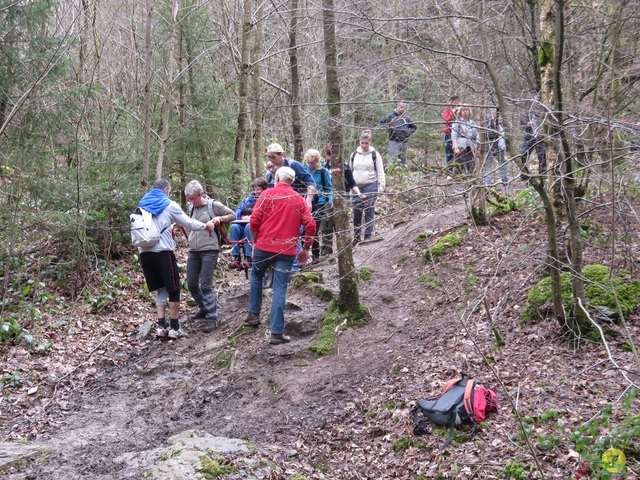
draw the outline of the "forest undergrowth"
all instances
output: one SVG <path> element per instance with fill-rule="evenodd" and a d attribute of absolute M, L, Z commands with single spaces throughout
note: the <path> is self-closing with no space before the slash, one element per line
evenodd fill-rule
<path fill-rule="evenodd" d="M 544 276 L 545 234 L 540 212 L 523 182 L 495 188 L 500 195 L 524 198 L 517 209 L 493 218 L 487 226 L 475 226 L 468 218 L 463 187 L 434 187 L 426 177 L 409 188 L 394 188 L 380 201 L 377 236 L 354 249 L 362 300 L 372 317 L 365 325 L 336 330 L 336 345 L 321 357 L 312 351 L 328 302 L 307 286 L 291 289 L 287 319 L 298 333 L 289 347 L 269 348 L 261 334 L 240 331 L 248 287 L 243 274 L 227 270 L 224 255 L 217 281 L 223 325 L 209 336 L 200 334 L 185 320 L 189 336 L 178 343 L 138 338 L 139 327 L 153 319 L 152 303 L 133 252 L 117 261 L 96 261 L 81 291 L 73 300 L 47 269 L 42 255 L 23 255 L 15 276 L 5 282 L 9 301 L 3 317 L 0 437 L 3 441 L 59 445 L 63 451 L 47 462 L 5 472 L 11 478 L 119 478 L 117 456 L 165 442 L 169 435 L 191 428 L 281 448 L 286 453 L 273 459 L 273 478 L 343 479 L 368 478 L 588 478 L 597 479 L 636 478 L 640 473 L 640 404 L 637 398 L 639 318 L 636 310 L 623 323 L 600 316 L 603 338 L 583 337 L 579 345 L 568 341 L 552 318 L 522 323 L 529 291 Z M 410 411 L 418 399 L 438 391 L 446 380 L 462 373 L 477 378 L 498 393 L 500 407 L 471 438 L 469 429 L 458 429 L 447 452 L 438 451 L 449 432 L 438 427 L 422 438 L 413 435 Z M 618 228 L 604 202 L 590 210 L 584 220 L 585 264 L 607 265 L 615 272 L 627 271 L 638 278 L 637 203 L 634 199 L 624 219 L 626 235 L 612 235 Z M 328 260 L 310 269 L 321 274 L 324 287 L 335 292 L 339 281 L 335 262 Z M 607 452 L 624 452 L 625 464 L 607 465 Z M 438 255 L 424 254 L 437 245 L 446 245 Z M 185 293 L 183 317 L 191 310 Z M 538 308 L 542 315 L 550 313 L 548 303 Z M 182 241 L 178 256 L 184 261 L 186 250 Z M 457 241 L 441 241 L 454 233 Z"/>

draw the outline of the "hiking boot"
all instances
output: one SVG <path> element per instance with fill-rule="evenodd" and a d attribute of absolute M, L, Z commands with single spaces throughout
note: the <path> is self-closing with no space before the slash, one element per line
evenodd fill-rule
<path fill-rule="evenodd" d="M 230 268 L 235 269 L 241 270 L 244 268 L 239 260 L 235 260 L 231 262 L 230 267 Z"/>
<path fill-rule="evenodd" d="M 155 334 L 156 338 L 166 338 L 168 335 L 168 330 L 169 329 L 157 326 L 156 325 L 156 330 Z"/>
<path fill-rule="evenodd" d="M 249 312 L 246 317 L 244 321 L 244 325 L 248 326 L 255 327 L 259 326 L 261 322 L 260 319 L 259 314 L 257 314 Z"/>
<path fill-rule="evenodd" d="M 180 328 L 177 330 L 170 328 L 169 327 L 167 337 L 170 339 L 174 339 L 174 340 L 179 338 L 186 337 L 187 336 L 185 332 Z"/>
<path fill-rule="evenodd" d="M 272 333 L 269 340 L 269 343 L 275 345 L 281 344 L 288 343 L 291 341 L 291 337 L 287 336 L 283 334 L 274 334 Z"/>
<path fill-rule="evenodd" d="M 251 262 L 245 260 L 241 263 L 242 267 L 240 268 L 248 269 L 250 270 L 252 265 Z"/>
<path fill-rule="evenodd" d="M 191 320 L 195 320 L 202 319 L 206 318 L 206 314 L 207 312 L 203 309 L 199 309 L 197 313 L 192 316 L 191 315 Z"/>
<path fill-rule="evenodd" d="M 206 319 L 201 325 L 200 330 L 205 333 L 210 333 L 217 329 L 219 325 L 219 323 L 218 319 Z"/>

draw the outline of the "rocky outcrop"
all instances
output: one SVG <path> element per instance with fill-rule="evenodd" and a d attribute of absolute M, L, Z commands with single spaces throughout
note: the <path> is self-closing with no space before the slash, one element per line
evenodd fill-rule
<path fill-rule="evenodd" d="M 54 455 L 54 451 L 50 448 L 42 445 L 6 442 L 0 444 L 0 472 L 5 472 L 11 470 L 18 470 L 30 464 L 47 461 Z"/>

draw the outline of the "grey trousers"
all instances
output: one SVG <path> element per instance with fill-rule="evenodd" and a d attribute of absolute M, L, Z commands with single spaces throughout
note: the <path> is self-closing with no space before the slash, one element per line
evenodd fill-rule
<path fill-rule="evenodd" d="M 206 251 L 189 251 L 187 263 L 187 278 L 188 288 L 194 300 L 198 305 L 201 310 L 205 312 L 205 318 L 213 320 L 218 319 L 217 310 L 217 300 L 213 288 L 213 275 L 217 265 L 219 251 L 215 250 L 208 250 Z"/>

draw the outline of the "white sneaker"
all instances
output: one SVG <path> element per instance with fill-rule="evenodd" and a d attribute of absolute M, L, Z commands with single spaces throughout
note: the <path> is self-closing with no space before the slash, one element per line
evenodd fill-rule
<path fill-rule="evenodd" d="M 181 329 L 176 330 L 172 328 L 168 328 L 168 333 L 167 335 L 169 339 L 176 339 L 180 338 L 185 337 L 187 336 L 185 332 L 180 328 Z"/>

